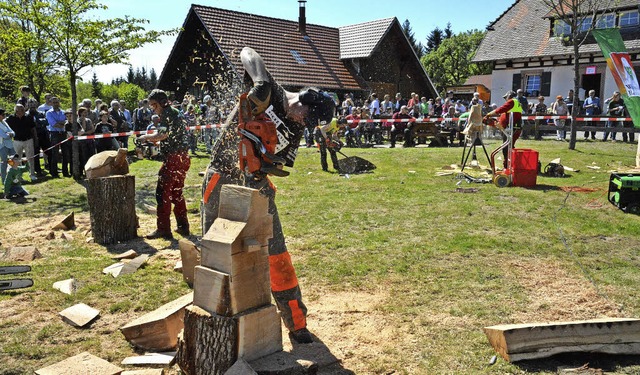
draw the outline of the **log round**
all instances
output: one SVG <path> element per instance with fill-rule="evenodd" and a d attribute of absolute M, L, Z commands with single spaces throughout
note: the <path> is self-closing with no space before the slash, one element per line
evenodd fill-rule
<path fill-rule="evenodd" d="M 198 306 L 189 306 L 185 309 L 184 322 L 184 331 L 178 342 L 177 363 L 182 371 L 188 375 L 223 375 L 237 360 L 238 329 L 237 322 L 234 318 L 210 314 Z"/>
<path fill-rule="evenodd" d="M 87 179 L 87 195 L 90 213 L 92 234 L 95 242 L 101 244 L 112 244 L 121 241 L 126 241 L 137 237 L 137 219 L 135 211 L 135 176 L 127 175 L 118 175 L 107 177 Z"/>

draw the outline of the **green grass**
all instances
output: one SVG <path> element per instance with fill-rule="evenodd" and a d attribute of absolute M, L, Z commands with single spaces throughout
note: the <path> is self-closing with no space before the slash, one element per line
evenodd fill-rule
<path fill-rule="evenodd" d="M 309 310 L 311 328 L 318 302 L 333 294 L 352 292 L 355 306 L 361 294 L 376 294 L 381 301 L 372 308 L 384 317 L 385 327 L 397 333 L 399 341 L 379 342 L 364 356 L 361 348 L 343 347 L 343 366 L 359 374 L 409 373 L 430 374 L 493 374 L 556 373 L 557 367 L 574 364 L 585 358 L 554 359 L 514 365 L 501 360 L 489 367 L 489 358 L 495 354 L 481 328 L 493 324 L 600 317 L 618 309 L 617 316 L 636 317 L 640 310 L 637 288 L 640 278 L 640 217 L 624 214 L 605 200 L 610 171 L 635 164 L 635 145 L 622 143 L 578 142 L 576 151 L 567 150 L 567 144 L 553 141 L 519 141 L 518 147 L 538 149 L 543 165 L 560 156 L 564 165 L 581 170 L 565 178 L 538 177 L 538 187 L 530 189 L 514 187 L 500 189 L 490 184 L 467 184 L 449 176 L 435 177 L 436 170 L 459 161 L 462 148 L 364 149 L 343 149 L 347 155 L 358 155 L 378 165 L 374 173 L 345 177 L 321 171 L 317 150 L 302 148 L 289 178 L 271 178 L 278 188 L 277 204 L 287 240 Z M 44 240 L 52 216 L 88 212 L 85 188 L 69 178 L 24 185 L 37 200 L 22 204 L 0 201 L 0 231 L 11 234 L 0 239 L 3 247 L 35 243 L 45 257 L 33 262 L 34 288 L 0 294 L 0 374 L 25 374 L 85 350 L 117 363 L 133 352 L 117 329 L 134 318 L 190 291 L 179 274 L 172 271 L 178 253 L 176 243 L 140 240 L 107 247 L 85 242 L 80 228 L 73 233 L 74 241 Z M 146 160 L 131 163 L 131 174 L 136 175 L 136 203 L 141 221 L 140 236 L 153 229 L 154 217 L 143 212 L 144 204 L 154 205 L 155 182 L 160 163 Z M 113 263 L 109 256 L 136 247 L 153 255 L 151 262 L 136 273 L 114 279 L 101 273 L 103 268 Z M 201 176 L 197 175 L 207 167 L 207 157 L 193 158 L 185 189 L 193 232 L 200 231 L 199 210 Z M 88 329 L 75 329 L 62 322 L 56 313 L 80 301 L 101 310 L 101 317 Z M 70 297 L 52 289 L 52 283 L 74 276 L 80 283 L 78 292 Z M 640 373 L 639 364 L 618 358 L 606 369 L 619 374 Z M 594 192 L 566 193 L 563 185 L 600 189 Z M 572 302 L 576 291 L 592 290 L 591 300 Z M 479 189 L 474 193 L 456 193 L 456 187 Z M 479 153 L 480 162 L 486 164 L 483 153 Z M 497 144 L 489 140 L 488 151 Z M 322 341 L 324 332 L 314 332 Z M 588 169 L 594 163 L 602 169 Z"/>

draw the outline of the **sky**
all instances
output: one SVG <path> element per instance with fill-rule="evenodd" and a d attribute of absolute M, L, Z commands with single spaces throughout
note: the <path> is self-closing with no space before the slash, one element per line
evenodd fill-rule
<path fill-rule="evenodd" d="M 424 44 L 429 33 L 437 27 L 444 29 L 449 21 L 454 34 L 473 29 L 482 30 L 504 12 L 516 0 L 460 0 L 448 3 L 432 0 L 371 0 L 367 1 L 329 0 L 308 0 L 306 4 L 306 13 L 307 23 L 333 27 L 339 27 L 396 16 L 401 24 L 408 19 L 416 40 Z M 150 22 L 145 26 L 149 30 L 163 30 L 181 27 L 186 19 L 191 3 L 294 21 L 298 21 L 298 0 L 157 0 L 152 2 L 148 0 L 101 0 L 109 9 L 100 12 L 99 19 L 129 16 L 146 19 Z M 130 52 L 129 62 L 134 69 L 143 67 L 149 72 L 153 67 L 159 77 L 177 36 L 163 37 L 161 42 L 147 45 Z M 129 66 L 124 64 L 111 64 L 87 70 L 83 76 L 86 81 L 90 80 L 94 70 L 101 82 L 109 83 L 115 78 L 126 76 Z"/>

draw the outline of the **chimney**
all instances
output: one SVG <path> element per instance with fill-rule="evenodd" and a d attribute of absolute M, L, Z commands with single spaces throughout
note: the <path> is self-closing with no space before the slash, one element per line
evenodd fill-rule
<path fill-rule="evenodd" d="M 301 34 L 306 36 L 307 35 L 306 30 L 306 0 L 298 0 L 299 4 L 299 25 L 298 30 Z"/>

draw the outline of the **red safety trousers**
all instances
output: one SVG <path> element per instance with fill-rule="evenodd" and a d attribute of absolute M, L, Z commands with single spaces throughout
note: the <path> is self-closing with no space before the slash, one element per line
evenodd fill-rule
<path fill-rule="evenodd" d="M 171 204 L 174 205 L 174 214 L 179 227 L 189 228 L 186 204 L 182 191 L 187 173 L 190 167 L 190 159 L 187 151 L 167 154 L 159 173 L 156 190 L 157 212 L 157 229 L 162 232 L 167 233 L 171 233 L 170 215 L 171 215 Z"/>

